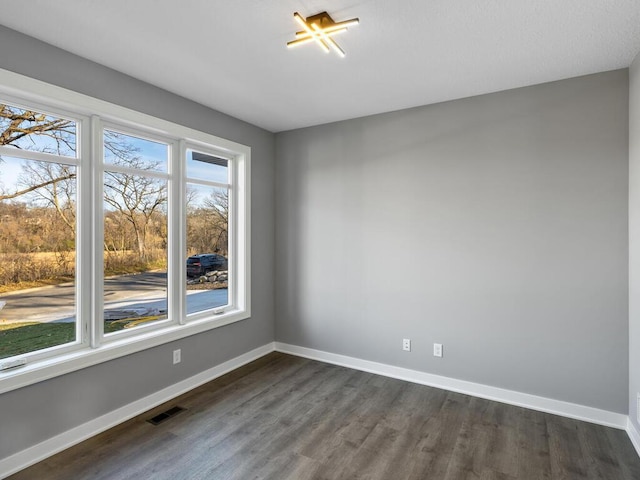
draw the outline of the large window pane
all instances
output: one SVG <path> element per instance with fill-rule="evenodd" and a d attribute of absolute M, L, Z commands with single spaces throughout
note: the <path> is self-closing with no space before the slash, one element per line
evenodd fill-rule
<path fill-rule="evenodd" d="M 75 281 L 76 261 L 76 167 L 56 163 L 26 160 L 0 156 L 0 359 L 76 341 Z"/>
<path fill-rule="evenodd" d="M 147 175 L 167 166 L 168 145 L 140 139 L 126 135 L 105 131 L 105 161 L 136 170 L 130 173 L 105 171 L 104 176 L 104 307 L 105 333 L 111 333 L 144 325 L 167 318 L 167 179 Z"/>
<path fill-rule="evenodd" d="M 76 157 L 76 147 L 77 127 L 76 122 L 31 110 L 27 110 L 5 104 L 0 103 L 0 145 L 11 147 L 18 149 L 53 154 L 68 157 Z"/>
<path fill-rule="evenodd" d="M 187 315 L 228 304 L 228 253 L 229 193 L 228 189 L 192 184 L 187 184 L 187 257 L 186 261 L 187 281 Z"/>

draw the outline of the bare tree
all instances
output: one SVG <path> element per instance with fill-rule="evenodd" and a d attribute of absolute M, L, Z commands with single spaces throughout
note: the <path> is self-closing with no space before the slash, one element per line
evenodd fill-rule
<path fill-rule="evenodd" d="M 105 131 L 105 151 L 110 163 L 132 169 L 137 173 L 129 173 L 105 171 L 104 186 L 104 200 L 107 205 L 125 219 L 128 224 L 132 227 L 136 242 L 136 250 L 141 260 L 146 259 L 148 250 L 147 241 L 150 229 L 159 213 L 163 214 L 163 221 L 166 222 L 167 185 L 165 180 L 145 175 L 145 173 L 156 170 L 159 162 L 141 156 L 138 148 L 131 143 L 128 136 L 111 131 Z"/>
<path fill-rule="evenodd" d="M 198 188 L 187 185 L 187 195 L 189 200 L 187 204 L 187 238 L 188 254 L 214 252 L 226 255 L 228 251 L 228 230 L 229 196 L 227 190 L 215 189 L 203 200 L 198 201 Z"/>
<path fill-rule="evenodd" d="M 166 222 L 166 214 L 163 210 L 167 202 L 166 181 L 144 175 L 158 166 L 155 162 L 139 155 L 139 150 L 130 140 L 129 136 L 106 130 L 104 136 L 105 157 L 113 164 L 136 170 L 140 174 L 106 171 L 104 181 L 104 203 L 129 225 L 135 238 L 135 248 L 142 260 L 147 257 L 147 241 L 150 228 L 158 223 Z M 76 142 L 76 122 L 57 118 L 41 113 L 0 104 L 0 145 L 59 155 L 75 154 Z M 60 163 L 41 161 L 29 161 L 22 166 L 22 172 L 13 192 L 0 192 L 0 201 L 9 200 L 28 195 L 29 200 L 39 203 L 43 201 L 53 207 L 68 228 L 74 233 L 76 220 L 75 205 L 75 168 Z M 153 219 L 164 212 L 164 220 Z"/>
<path fill-rule="evenodd" d="M 216 189 L 210 194 L 209 198 L 205 199 L 203 205 L 211 211 L 219 226 L 225 230 L 226 233 L 228 227 L 229 211 L 229 192 L 225 189 Z"/>
<path fill-rule="evenodd" d="M 27 186 L 26 190 L 33 191 L 36 201 L 40 200 L 54 207 L 64 223 L 75 236 L 76 228 L 76 205 L 75 198 L 76 188 L 74 180 L 76 176 L 74 167 L 49 162 L 32 161 L 23 165 L 19 183 Z"/>
<path fill-rule="evenodd" d="M 0 145 L 10 145 L 19 149 L 28 148 L 29 144 L 46 153 L 65 155 L 69 152 L 75 152 L 75 123 L 68 120 L 52 117 L 42 113 L 10 106 L 0 103 Z M 35 141 L 35 135 L 51 140 L 42 149 Z"/>
<path fill-rule="evenodd" d="M 112 209 L 120 214 L 131 226 L 136 240 L 136 249 L 141 259 L 146 258 L 147 250 L 147 236 L 155 214 L 163 210 L 167 200 L 166 182 L 150 177 L 140 175 L 106 171 L 104 187 L 105 191 L 104 200 Z"/>
<path fill-rule="evenodd" d="M 0 146 L 11 146 L 17 149 L 28 149 L 52 154 L 65 155 L 75 152 L 75 123 L 68 120 L 52 117 L 42 113 L 10 106 L 0 103 Z M 13 199 L 35 191 L 42 187 L 49 188 L 61 181 L 67 181 L 75 177 L 75 173 L 67 171 L 60 175 L 43 178 L 38 182 L 26 182 L 25 187 L 9 193 L 0 193 L 0 201 Z"/>
<path fill-rule="evenodd" d="M 213 218 L 213 223 L 217 231 L 217 237 L 215 241 L 216 250 L 220 250 L 221 246 L 226 252 L 228 243 L 229 200 L 229 194 L 228 190 L 215 189 L 203 203 L 205 207 L 209 210 Z"/>

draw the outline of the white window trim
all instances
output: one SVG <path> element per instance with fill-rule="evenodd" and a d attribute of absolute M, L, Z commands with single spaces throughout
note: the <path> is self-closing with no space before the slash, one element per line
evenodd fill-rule
<path fill-rule="evenodd" d="M 102 253 L 85 248 L 78 252 L 78 262 L 83 262 L 78 270 L 81 281 L 88 275 L 93 282 L 91 302 L 84 302 L 77 298 L 77 314 L 87 322 L 77 326 L 84 330 L 83 342 L 55 347 L 60 353 L 12 370 L 0 371 L 0 394 L 12 390 L 167 343 L 246 319 L 251 316 L 250 185 L 251 148 L 247 146 L 37 80 L 0 69 L 0 94 L 19 99 L 33 108 L 41 104 L 63 112 L 71 112 L 69 117 L 85 120 L 79 131 L 79 168 L 91 170 L 82 176 L 77 189 L 97 188 L 92 196 L 94 203 L 101 189 L 96 179 L 96 166 L 89 158 L 101 153 L 101 147 L 90 142 L 102 128 L 102 123 L 119 125 L 174 141 L 171 146 L 171 155 L 178 155 L 178 162 L 171 162 L 177 171 L 169 170 L 169 178 L 183 178 L 168 194 L 175 199 L 168 205 L 178 205 L 178 212 L 170 212 L 171 224 L 169 230 L 174 232 L 169 248 L 184 252 L 186 243 L 185 225 L 186 207 L 175 200 L 183 197 L 185 187 L 183 154 L 185 145 L 209 150 L 213 147 L 237 164 L 231 190 L 236 213 L 232 217 L 233 246 L 235 250 L 233 257 L 233 301 L 221 314 L 216 308 L 186 317 L 183 292 L 186 279 L 183 261 L 179 261 L 180 255 L 170 256 L 170 270 L 175 273 L 169 277 L 170 303 L 174 304 L 173 312 L 181 312 L 176 322 L 157 329 L 143 329 L 139 334 L 102 342 L 101 332 L 97 332 L 89 339 L 88 318 L 102 318 L 102 299 L 95 284 L 103 282 L 95 272 L 101 272 Z M 80 228 L 78 235 L 101 235 L 102 223 L 85 221 L 96 206 L 85 205 L 79 208 Z"/>

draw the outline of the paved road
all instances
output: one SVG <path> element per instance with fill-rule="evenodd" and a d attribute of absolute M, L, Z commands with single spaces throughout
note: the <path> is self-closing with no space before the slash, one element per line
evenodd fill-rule
<path fill-rule="evenodd" d="M 15 322 L 30 321 L 49 322 L 74 321 L 74 308 L 75 288 L 72 283 L 54 286 L 20 291 L 5 295 L 0 295 L 0 303 L 7 302 L 0 311 L 0 321 Z M 139 312 L 150 311 L 166 311 L 167 305 L 166 291 L 167 287 L 166 273 L 156 272 L 111 277 L 105 280 L 104 300 L 106 317 L 116 309 L 134 310 Z M 227 289 L 203 290 L 187 291 L 187 312 L 190 313 L 227 304 Z"/>

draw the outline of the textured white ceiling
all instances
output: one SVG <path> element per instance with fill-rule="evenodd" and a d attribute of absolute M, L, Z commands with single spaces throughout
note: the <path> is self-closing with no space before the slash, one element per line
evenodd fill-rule
<path fill-rule="evenodd" d="M 629 66 L 640 47 L 640 0 L 174 0 L 34 0 L 28 1 L 0 0 L 1 24 L 274 132 L 540 83 Z M 298 28 L 291 14 L 297 10 L 305 17 L 326 10 L 337 21 L 359 16 L 361 24 L 336 38 L 348 55 L 346 59 L 325 53 L 312 43 L 289 51 L 285 46 Z"/>

